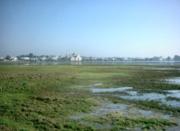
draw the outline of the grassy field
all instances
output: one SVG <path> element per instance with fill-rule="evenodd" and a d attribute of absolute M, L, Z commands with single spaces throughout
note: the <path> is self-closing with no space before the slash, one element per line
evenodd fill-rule
<path fill-rule="evenodd" d="M 170 113 L 175 116 L 180 115 L 180 108 L 171 108 L 165 105 L 163 106 L 153 102 L 133 101 L 118 99 L 104 95 L 101 96 L 95 95 L 90 91 L 91 85 L 98 83 L 104 83 L 99 88 L 104 88 L 126 86 L 130 86 L 142 92 L 154 91 L 159 92 L 163 90 L 175 89 L 180 90 L 180 85 L 174 85 L 166 83 L 162 80 L 171 77 L 180 76 L 180 71 L 176 69 L 177 66 L 166 66 L 118 65 L 63 65 L 36 65 L 32 66 L 16 65 L 1 65 L 0 68 L 0 130 L 7 131 L 27 131 L 33 131 L 37 130 L 44 131 L 44 130 L 51 131 L 57 130 L 64 131 L 72 131 L 111 130 L 131 130 L 135 128 L 139 128 L 143 130 L 165 130 L 165 126 L 170 126 L 177 125 L 176 121 L 171 121 L 162 119 L 134 117 L 125 117 L 118 114 L 109 114 L 105 116 L 91 117 L 82 118 L 85 120 L 78 121 L 68 118 L 73 115 L 80 113 L 89 113 L 95 108 L 99 106 L 104 99 L 108 99 L 115 103 L 122 103 L 133 104 L 140 108 L 146 109 L 150 109 L 161 112 Z M 94 124 L 85 124 L 86 121 L 99 124 L 103 126 L 110 125 L 110 128 L 99 128 Z M 168 68 L 162 71 L 161 68 Z"/>

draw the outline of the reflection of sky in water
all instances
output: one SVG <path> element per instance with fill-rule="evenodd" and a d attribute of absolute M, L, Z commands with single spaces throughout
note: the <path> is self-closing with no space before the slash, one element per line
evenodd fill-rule
<path fill-rule="evenodd" d="M 92 91 L 94 93 L 105 93 L 103 92 L 109 93 L 107 92 L 112 93 L 113 93 L 117 92 L 115 93 L 122 92 L 129 94 L 127 95 L 122 95 L 122 94 L 117 96 L 117 95 L 115 96 L 125 99 L 130 100 L 134 100 L 151 101 L 155 101 L 160 102 L 169 106 L 176 107 L 180 107 L 180 101 L 172 100 L 168 100 L 165 98 L 169 97 L 180 98 L 180 90 L 172 90 L 164 91 L 168 94 L 154 93 L 156 92 L 146 93 L 139 93 L 136 91 L 132 89 L 134 88 L 130 87 L 122 87 L 120 88 L 93 88 Z"/>
<path fill-rule="evenodd" d="M 117 112 L 121 114 L 123 116 L 131 116 L 129 115 L 137 116 L 150 117 L 159 117 L 165 119 L 169 119 L 170 116 L 162 113 L 156 112 L 150 110 L 146 110 L 131 106 L 132 105 L 123 104 L 117 103 L 119 104 L 115 104 L 111 102 L 108 102 L 104 104 L 100 107 L 96 109 L 90 113 L 86 114 L 88 113 L 83 113 L 73 116 L 71 116 L 71 119 L 75 119 L 76 120 L 81 119 L 88 116 L 88 115 L 97 116 L 101 116 L 106 115 L 110 113 L 117 113 Z"/>
<path fill-rule="evenodd" d="M 144 94 L 140 94 L 128 96 L 120 96 L 121 98 L 135 100 L 159 100 L 164 99 L 167 97 L 165 95 L 157 93 L 142 93 Z"/>
<path fill-rule="evenodd" d="M 118 97 L 125 99 L 132 100 L 136 100 L 149 101 L 153 100 L 154 101 L 160 102 L 167 105 L 174 107 L 180 107 L 180 102 L 175 100 L 166 100 L 166 98 L 170 96 L 172 97 L 179 98 L 180 94 L 180 92 L 172 92 L 166 95 L 158 93 L 145 93 L 132 95 L 128 96 L 129 95 L 120 96 Z"/>
<path fill-rule="evenodd" d="M 167 96 L 172 97 L 179 98 L 180 100 L 180 90 L 170 90 L 168 91 L 169 95 L 168 93 Z"/>
<path fill-rule="evenodd" d="M 110 92 L 122 92 L 127 90 L 134 89 L 131 87 L 123 87 L 119 88 L 93 88 L 92 91 L 93 93 L 97 93 Z"/>
<path fill-rule="evenodd" d="M 180 102 L 175 100 L 162 100 L 161 102 L 167 105 L 169 105 L 173 107 L 180 107 Z"/>
<path fill-rule="evenodd" d="M 180 82 L 180 77 L 177 77 L 168 79 L 165 80 L 171 84 L 178 84 L 179 86 Z"/>

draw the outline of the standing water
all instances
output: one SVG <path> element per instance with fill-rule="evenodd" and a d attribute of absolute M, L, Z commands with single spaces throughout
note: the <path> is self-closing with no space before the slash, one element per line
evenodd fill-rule
<path fill-rule="evenodd" d="M 166 79 L 167 82 L 171 84 L 176 84 L 180 85 L 180 77 L 176 77 L 174 78 Z"/>

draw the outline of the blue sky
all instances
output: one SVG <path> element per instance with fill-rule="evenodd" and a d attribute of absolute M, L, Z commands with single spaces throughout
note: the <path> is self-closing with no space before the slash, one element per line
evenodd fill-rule
<path fill-rule="evenodd" d="M 180 54 L 180 0 L 0 0 L 0 55 L 6 55 L 8 54 L 13 55 L 26 54 L 30 52 L 40 55 L 41 54 L 50 54 L 59 55 L 74 52 L 76 52 L 86 56 L 111 56 L 134 57 L 167 56 L 172 56 L 175 54 Z"/>

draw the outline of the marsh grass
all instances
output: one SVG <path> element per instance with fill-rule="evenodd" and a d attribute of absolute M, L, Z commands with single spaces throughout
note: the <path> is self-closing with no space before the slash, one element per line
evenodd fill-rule
<path fill-rule="evenodd" d="M 173 122 L 167 120 L 161 119 L 151 118 L 137 117 L 139 118 L 131 117 L 125 117 L 120 114 L 121 113 L 116 112 L 108 114 L 106 116 L 96 117 L 87 117 L 83 119 L 87 123 L 90 125 L 97 125 L 99 124 L 104 126 L 100 126 L 96 127 L 99 130 L 109 130 L 113 131 L 122 130 L 133 130 L 134 128 L 138 128 L 144 130 L 158 130 L 156 131 L 165 130 L 166 125 L 167 126 L 176 126 L 177 124 Z"/>
<path fill-rule="evenodd" d="M 94 95 L 88 90 L 91 85 L 98 82 L 102 82 L 103 83 L 102 87 L 123 86 L 131 86 L 137 89 L 149 89 L 153 90 L 170 89 L 180 89 L 180 85 L 173 85 L 162 82 L 158 85 L 159 80 L 165 78 L 173 76 L 178 76 L 180 73 L 173 70 L 162 71 L 148 70 L 143 69 L 144 66 L 132 66 L 116 65 L 112 66 L 86 65 L 77 66 L 67 65 L 42 65 L 44 66 L 36 65 L 32 66 L 14 65 L 1 65 L 0 68 L 0 129 L 9 131 L 16 130 L 54 130 L 71 131 L 78 130 L 76 131 L 84 130 L 91 131 L 96 129 L 95 127 L 82 124 L 68 119 L 72 114 L 86 112 L 90 111 L 100 103 L 99 96 Z M 123 128 L 124 129 L 128 127 L 133 123 L 133 127 L 138 123 L 143 126 L 146 122 L 148 126 L 155 121 L 160 128 L 163 125 L 168 125 L 168 122 L 166 122 L 155 120 L 138 120 L 122 118 L 114 118 L 109 116 L 108 119 L 109 123 L 113 124 L 114 130 Z M 158 105 L 139 102 L 140 103 L 134 103 L 139 106 L 160 109 L 161 111 L 162 107 Z M 98 118 L 99 123 L 106 123 L 103 118 Z M 168 108 L 163 108 L 167 112 L 173 110 Z M 176 113 L 179 114 L 179 110 L 175 110 Z"/>

